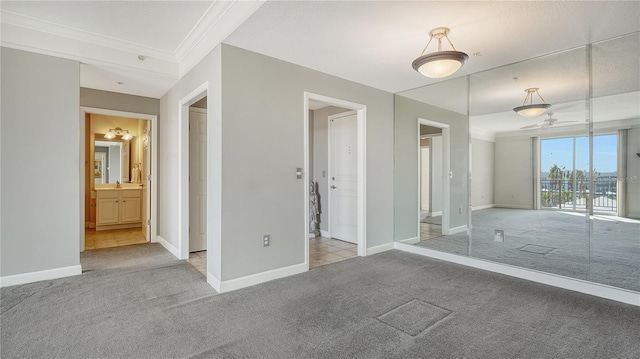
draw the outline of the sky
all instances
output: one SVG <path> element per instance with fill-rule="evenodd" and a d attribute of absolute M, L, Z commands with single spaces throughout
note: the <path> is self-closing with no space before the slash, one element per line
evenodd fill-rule
<path fill-rule="evenodd" d="M 573 170 L 573 138 L 559 138 L 557 139 L 543 139 L 541 142 L 541 171 L 546 172 L 555 164 L 568 170 Z M 617 135 L 604 135 L 600 136 L 594 136 L 593 144 L 594 150 L 594 154 L 593 158 L 595 171 L 602 173 L 607 172 L 616 172 L 617 162 Z M 588 137 L 576 137 L 576 169 L 588 172 L 589 164 L 589 144 Z"/>

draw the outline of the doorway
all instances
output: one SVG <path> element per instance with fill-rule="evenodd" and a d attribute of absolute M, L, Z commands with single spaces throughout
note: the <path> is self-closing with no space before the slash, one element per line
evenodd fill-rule
<path fill-rule="evenodd" d="M 423 119 L 418 119 L 418 186 L 419 190 L 418 201 L 418 234 L 417 241 L 423 241 L 449 234 L 449 196 L 450 192 L 449 179 L 450 170 L 449 125 Z"/>
<path fill-rule="evenodd" d="M 206 277 L 207 243 L 207 156 L 207 98 L 206 96 L 189 107 L 189 258 L 187 261 Z"/>
<path fill-rule="evenodd" d="M 312 268 L 359 256 L 366 256 L 365 195 L 365 132 L 366 106 L 310 93 L 305 93 L 305 122 L 304 126 L 305 154 L 304 177 L 306 181 L 304 201 L 305 214 L 304 233 L 305 247 L 305 260 L 308 266 Z"/>
<path fill-rule="evenodd" d="M 156 157 L 154 133 L 151 129 L 158 118 L 154 115 L 81 107 L 81 123 L 83 147 L 82 192 L 83 203 L 81 212 L 83 227 L 79 245 L 81 251 L 155 242 L 156 195 L 155 180 L 155 169 Z"/>

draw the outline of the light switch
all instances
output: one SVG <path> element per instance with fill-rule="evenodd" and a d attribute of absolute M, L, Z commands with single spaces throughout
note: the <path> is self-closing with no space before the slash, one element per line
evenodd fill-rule
<path fill-rule="evenodd" d="M 296 178 L 298 179 L 302 179 L 302 173 L 303 175 L 302 168 L 297 168 L 296 171 Z"/>

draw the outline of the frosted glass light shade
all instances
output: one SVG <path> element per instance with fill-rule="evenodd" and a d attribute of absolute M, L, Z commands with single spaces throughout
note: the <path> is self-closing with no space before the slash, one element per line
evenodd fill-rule
<path fill-rule="evenodd" d="M 541 115 L 545 113 L 551 106 L 550 104 L 540 103 L 542 104 L 533 104 L 520 106 L 513 109 L 516 113 L 522 116 L 527 117 L 536 117 Z"/>
<path fill-rule="evenodd" d="M 109 139 L 114 139 L 116 136 L 116 134 L 112 131 L 111 130 L 105 134 L 104 137 L 104 138 Z"/>
<path fill-rule="evenodd" d="M 133 139 L 134 136 L 131 133 L 127 132 L 122 136 L 122 139 L 128 141 L 132 139 Z"/>
<path fill-rule="evenodd" d="M 433 78 L 441 78 L 449 76 L 453 74 L 465 64 L 468 59 L 468 55 L 458 51 L 441 51 L 421 56 L 413 61 L 412 66 L 415 70 L 428 77 Z"/>

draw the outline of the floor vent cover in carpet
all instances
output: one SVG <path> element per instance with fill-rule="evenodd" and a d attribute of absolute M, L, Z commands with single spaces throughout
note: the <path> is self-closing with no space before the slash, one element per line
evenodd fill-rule
<path fill-rule="evenodd" d="M 518 249 L 527 252 L 545 255 L 550 253 L 551 252 L 557 248 L 552 247 L 537 245 L 532 244 L 528 244 Z"/>
<path fill-rule="evenodd" d="M 427 329 L 432 327 L 452 313 L 451 311 L 425 302 L 417 299 L 412 300 L 393 309 L 377 317 L 378 320 L 394 328 L 412 336 L 416 336 Z"/>

